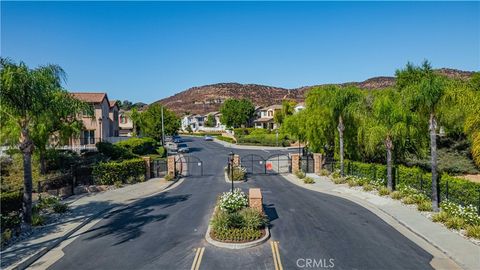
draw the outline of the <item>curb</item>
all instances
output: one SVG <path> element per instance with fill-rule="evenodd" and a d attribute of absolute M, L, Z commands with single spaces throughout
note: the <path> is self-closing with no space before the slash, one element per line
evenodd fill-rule
<path fill-rule="evenodd" d="M 270 232 L 268 227 L 265 228 L 265 236 L 259 239 L 250 242 L 242 243 L 230 243 L 220 242 L 213 239 L 210 237 L 211 227 L 210 222 L 213 217 L 213 216 L 217 210 L 217 207 L 215 207 L 213 212 L 212 217 L 209 221 L 209 223 L 205 237 L 206 241 L 211 244 L 217 247 L 230 249 L 234 249 L 235 250 L 249 248 L 257 246 L 262 244 L 267 241 L 270 237 Z"/>
<path fill-rule="evenodd" d="M 317 192 L 339 197 L 345 199 L 346 199 L 363 207 L 370 211 L 383 220 L 387 221 L 372 210 L 375 210 L 380 212 L 392 219 L 407 230 L 414 234 L 416 236 L 423 240 L 430 245 L 435 248 L 443 254 L 454 262 L 460 267 L 467 269 L 464 264 L 452 257 L 446 250 L 441 247 L 437 245 L 427 238 L 413 229 L 413 228 L 389 213 L 382 209 L 366 201 L 360 201 L 361 199 L 353 197 L 353 198 L 343 193 L 339 192 L 335 192 L 323 190 L 318 190 L 313 188 L 309 188 L 306 186 L 300 185 L 287 177 L 283 177 L 288 181 L 300 187 Z M 359 203 L 362 202 L 363 204 Z"/>
<path fill-rule="evenodd" d="M 226 171 L 224 171 L 225 182 L 228 182 L 226 183 L 231 184 L 232 181 L 229 179 L 228 175 Z M 241 181 L 233 181 L 235 183 L 239 183 L 246 182 L 246 179 L 245 179 Z"/>
<path fill-rule="evenodd" d="M 141 198 L 134 199 L 133 201 L 129 201 L 127 204 L 120 206 L 116 206 L 105 209 L 89 217 L 81 223 L 53 242 L 27 258 L 14 265 L 4 268 L 7 270 L 21 270 L 25 269 L 51 250 L 67 239 L 73 234 L 93 220 L 107 213 L 117 213 L 126 209 L 133 203 L 141 199 L 149 197 L 167 191 L 176 187 L 171 187 L 178 183 L 177 187 L 183 182 L 184 178 L 179 179 L 174 181 L 165 187 L 164 189 L 145 196 Z"/>

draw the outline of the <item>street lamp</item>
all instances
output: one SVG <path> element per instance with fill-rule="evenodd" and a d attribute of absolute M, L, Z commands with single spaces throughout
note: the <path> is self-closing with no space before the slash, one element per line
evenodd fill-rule
<path fill-rule="evenodd" d="M 233 174 L 233 163 L 234 153 L 232 152 L 230 152 L 228 156 L 229 156 L 228 164 L 229 168 L 229 172 L 231 181 L 231 189 L 232 195 L 234 191 Z"/>
<path fill-rule="evenodd" d="M 278 135 L 279 137 L 278 129 L 276 129 L 276 145 L 278 148 Z"/>

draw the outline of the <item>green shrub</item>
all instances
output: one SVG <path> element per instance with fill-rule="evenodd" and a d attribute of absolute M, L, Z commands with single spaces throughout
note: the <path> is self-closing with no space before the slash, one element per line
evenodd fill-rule
<path fill-rule="evenodd" d="M 341 178 L 341 176 L 340 171 L 336 171 L 338 170 L 334 171 L 331 175 L 332 178 L 334 179 Z"/>
<path fill-rule="evenodd" d="M 173 174 L 168 174 L 163 178 L 167 181 L 170 181 L 174 180 L 175 176 L 174 178 Z"/>
<path fill-rule="evenodd" d="M 241 144 L 254 145 L 273 146 L 277 146 L 277 142 L 279 146 L 288 146 L 290 145 L 290 141 L 288 140 L 287 136 L 283 134 L 279 134 L 278 139 L 278 141 L 276 135 L 277 134 L 250 134 L 252 135 L 248 135 L 242 136 L 237 138 L 237 143 Z"/>
<path fill-rule="evenodd" d="M 98 184 L 107 185 L 111 185 L 118 181 L 122 181 L 122 183 L 126 183 L 130 182 L 144 179 L 145 171 L 145 161 L 142 159 L 133 159 L 117 162 L 102 162 L 98 164 L 93 167 L 93 173 L 95 180 Z"/>
<path fill-rule="evenodd" d="M 314 179 L 310 177 L 305 177 L 303 180 L 304 183 L 307 184 L 311 184 L 315 183 Z"/>
<path fill-rule="evenodd" d="M 15 211 L 4 214 L 2 214 L 0 215 L 1 221 L 1 226 L 0 228 L 2 231 L 7 228 L 17 228 L 21 223 L 22 222 L 20 213 L 22 213 L 19 211 Z"/>
<path fill-rule="evenodd" d="M 327 176 L 331 173 L 326 169 L 321 169 L 319 173 L 320 176 Z"/>
<path fill-rule="evenodd" d="M 217 231 L 223 229 L 228 229 L 230 226 L 230 222 L 228 213 L 219 209 L 218 209 L 215 213 L 210 223 L 211 223 L 213 230 Z"/>
<path fill-rule="evenodd" d="M 369 192 L 367 191 L 372 191 L 374 188 L 374 186 L 370 184 L 364 184 L 363 186 L 363 190 Z"/>
<path fill-rule="evenodd" d="M 46 195 L 48 196 L 41 196 L 35 206 L 36 210 L 42 210 L 52 208 L 54 205 L 59 204 L 60 204 L 60 198 L 59 198 L 55 196 L 50 196 Z"/>
<path fill-rule="evenodd" d="M 73 151 L 63 150 L 51 149 L 47 149 L 45 153 L 45 157 L 46 169 L 47 172 L 54 171 L 65 171 L 70 169 L 71 165 L 75 164 L 78 161 L 79 157 L 77 153 Z"/>
<path fill-rule="evenodd" d="M 123 184 L 121 180 L 117 180 L 119 181 L 115 181 L 114 184 L 115 188 L 120 188 L 124 185 Z"/>
<path fill-rule="evenodd" d="M 45 221 L 45 217 L 39 214 L 32 214 L 32 226 L 40 226 L 44 225 Z"/>
<path fill-rule="evenodd" d="M 415 198 L 410 195 L 405 197 L 402 200 L 403 203 L 406 204 L 415 204 L 416 202 Z"/>
<path fill-rule="evenodd" d="M 383 186 L 379 188 L 378 191 L 380 196 L 385 196 L 390 195 L 391 192 L 387 187 Z"/>
<path fill-rule="evenodd" d="M 401 200 L 403 197 L 401 192 L 399 191 L 394 191 L 390 194 L 391 198 L 392 198 L 396 200 Z"/>
<path fill-rule="evenodd" d="M 224 241 L 240 242 L 241 241 L 252 241 L 258 239 L 262 236 L 262 232 L 261 231 L 257 229 L 243 228 L 228 228 L 224 229 L 212 230 L 212 236 L 216 239 Z"/>
<path fill-rule="evenodd" d="M 152 138 L 130 138 L 130 139 L 116 143 L 119 146 L 125 148 L 131 152 L 131 153 L 139 155 L 145 155 L 152 154 L 156 153 L 156 151 L 158 143 Z"/>
<path fill-rule="evenodd" d="M 473 238 L 480 239 L 480 225 L 470 225 L 466 227 L 466 235 Z"/>
<path fill-rule="evenodd" d="M 480 216 L 478 215 L 477 208 L 471 205 L 464 207 L 449 201 L 445 201 L 441 203 L 441 207 L 442 211 L 444 211 L 450 215 L 448 216 L 453 216 L 462 218 L 467 224 L 474 225 L 480 225 Z"/>
<path fill-rule="evenodd" d="M 23 197 L 23 193 L 20 191 L 16 191 L 14 192 L 1 192 L 0 194 L 0 198 L 1 214 L 3 215 L 10 212 L 16 211 L 20 211 L 22 208 Z"/>
<path fill-rule="evenodd" d="M 217 136 L 216 139 L 230 143 L 235 143 L 235 140 L 233 138 L 224 136 Z"/>
<path fill-rule="evenodd" d="M 156 151 L 159 156 L 163 158 L 164 157 L 165 157 L 167 153 L 165 148 L 161 146 L 157 148 Z"/>
<path fill-rule="evenodd" d="M 13 234 L 12 230 L 8 228 L 4 230 L 3 231 L 1 234 L 1 244 L 2 246 L 6 243 L 12 238 Z"/>
<path fill-rule="evenodd" d="M 67 204 L 61 203 L 57 203 L 55 204 L 54 204 L 52 208 L 55 213 L 64 213 L 68 211 L 69 207 Z"/>
<path fill-rule="evenodd" d="M 301 170 L 299 170 L 295 172 L 295 176 L 300 179 L 302 179 L 306 177 L 306 174 Z"/>
<path fill-rule="evenodd" d="M 346 183 L 347 179 L 346 181 L 346 178 L 338 177 L 340 178 L 333 178 L 333 182 L 336 184 L 342 184 Z"/>
<path fill-rule="evenodd" d="M 231 177 L 233 176 L 233 181 L 244 181 L 245 179 L 246 174 L 246 170 L 244 167 L 238 166 L 233 166 L 233 172 L 230 174 L 228 174 L 228 177 L 231 181 Z M 226 172 L 228 173 L 228 171 Z"/>
<path fill-rule="evenodd" d="M 352 177 L 349 178 L 348 177 L 346 181 L 349 187 L 351 187 L 358 186 L 359 184 L 359 182 L 357 181 L 358 180 Z"/>
<path fill-rule="evenodd" d="M 453 216 L 455 217 L 449 217 L 445 222 L 446 227 L 452 229 L 460 230 L 461 229 L 465 226 L 465 222 L 464 219 L 460 218 L 461 217 L 457 217 Z"/>
<path fill-rule="evenodd" d="M 419 203 L 417 203 L 417 209 L 420 211 L 430 211 L 434 210 L 432 208 L 432 202 L 430 201 L 424 200 L 426 201 L 423 201 Z"/>
<path fill-rule="evenodd" d="M 114 144 L 107 142 L 97 142 L 96 145 L 97 150 L 106 157 L 111 159 L 113 160 L 130 159 L 135 157 L 135 155 L 133 154 L 127 149 L 116 144 Z"/>
<path fill-rule="evenodd" d="M 432 221 L 437 222 L 445 223 L 448 218 L 449 218 L 449 214 L 448 213 L 444 211 L 441 211 L 432 215 Z"/>
<path fill-rule="evenodd" d="M 259 229 L 264 227 L 267 223 L 267 219 L 265 215 L 261 212 L 255 209 L 251 208 L 247 208 L 243 209 L 239 212 L 241 217 L 243 218 L 243 226 L 246 228 L 255 229 Z"/>

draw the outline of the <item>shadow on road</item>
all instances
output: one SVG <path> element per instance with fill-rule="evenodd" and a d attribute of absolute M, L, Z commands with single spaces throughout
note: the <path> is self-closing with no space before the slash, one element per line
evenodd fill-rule
<path fill-rule="evenodd" d="M 273 220 L 278 219 L 278 215 L 276 210 L 274 206 L 274 204 L 263 204 L 263 207 L 265 211 L 265 213 L 269 219 L 270 225 L 269 223 L 269 228 L 272 228 L 273 226 L 271 223 Z"/>

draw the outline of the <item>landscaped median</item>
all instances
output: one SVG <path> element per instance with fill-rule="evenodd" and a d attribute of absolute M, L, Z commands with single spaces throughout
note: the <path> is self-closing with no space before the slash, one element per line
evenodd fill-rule
<path fill-rule="evenodd" d="M 210 244 L 223 248 L 236 249 L 247 248 L 262 244 L 269 238 L 268 221 L 267 216 L 263 213 L 261 201 L 262 200 L 260 191 L 257 189 L 251 189 L 249 196 L 239 189 L 237 189 L 232 192 L 226 192 L 219 196 L 214 212 L 207 230 L 206 239 Z"/>

